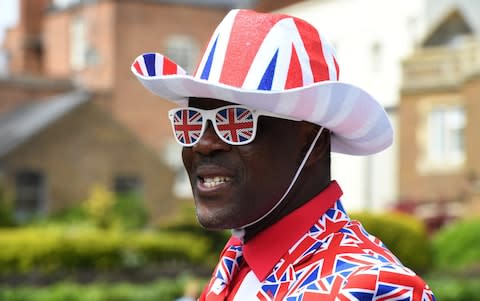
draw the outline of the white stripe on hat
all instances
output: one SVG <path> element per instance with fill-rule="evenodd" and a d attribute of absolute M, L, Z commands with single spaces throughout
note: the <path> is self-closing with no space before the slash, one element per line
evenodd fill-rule
<path fill-rule="evenodd" d="M 155 74 L 156 76 L 163 75 L 163 69 L 164 57 L 161 55 L 157 53 L 155 55 Z"/>
<path fill-rule="evenodd" d="M 213 37 L 210 42 L 199 65 L 199 67 L 195 76 L 196 78 L 200 78 L 205 67 L 206 62 L 214 44 L 217 40 L 215 52 L 213 58 L 209 75 L 209 81 L 218 82 L 220 78 L 223 67 L 224 62 L 226 55 L 227 47 L 229 43 L 231 31 L 237 14 L 238 14 L 239 10 L 231 10 L 226 16 L 216 29 L 212 36 Z M 227 28 L 228 30 L 224 29 Z"/>
<path fill-rule="evenodd" d="M 329 103 L 328 101 L 319 101 L 319 99 L 331 99 L 332 89 L 334 87 L 326 87 L 328 88 L 323 88 L 320 94 L 320 89 L 316 89 L 312 92 L 314 92 L 314 99 L 316 102 L 314 108 L 311 113 L 306 120 L 314 123 L 319 124 L 325 119 L 325 115 L 326 115 L 328 111 Z M 320 96 L 321 93 L 321 98 Z"/>
<path fill-rule="evenodd" d="M 341 127 L 342 123 L 348 122 L 348 118 L 347 118 L 350 114 L 355 105 L 356 101 L 359 97 L 360 91 L 353 89 L 349 88 L 345 95 L 345 97 L 341 100 L 338 100 L 335 104 L 335 113 L 327 117 L 334 117 L 324 122 L 327 128 L 331 127 L 334 128 Z M 333 102 L 330 104 L 333 105 Z M 339 102 L 341 101 L 341 105 Z"/>
<path fill-rule="evenodd" d="M 327 64 L 329 72 L 329 79 L 332 80 L 338 80 L 338 76 L 334 61 L 335 57 L 335 55 L 334 50 L 329 46 L 331 45 L 327 39 L 324 36 L 320 35 L 323 53 L 325 61 Z"/>
<path fill-rule="evenodd" d="M 354 140 L 356 139 L 360 139 L 366 135 L 374 128 L 381 118 L 381 111 L 379 110 L 375 110 L 371 109 L 373 110 L 368 110 L 369 114 L 369 117 L 360 127 L 353 131 L 349 133 L 347 132 L 343 134 L 346 138 Z"/>

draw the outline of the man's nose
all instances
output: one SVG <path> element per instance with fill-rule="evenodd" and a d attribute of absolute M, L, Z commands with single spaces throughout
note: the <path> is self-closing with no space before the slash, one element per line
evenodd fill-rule
<path fill-rule="evenodd" d="M 209 120 L 207 123 L 205 131 L 200 139 L 192 148 L 193 151 L 206 155 L 210 154 L 217 151 L 227 151 L 231 150 L 231 145 L 226 143 L 219 137 L 214 129 L 211 121 Z"/>

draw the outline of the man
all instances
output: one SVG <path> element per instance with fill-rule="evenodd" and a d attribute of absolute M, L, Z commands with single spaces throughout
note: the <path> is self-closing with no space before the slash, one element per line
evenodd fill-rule
<path fill-rule="evenodd" d="M 390 253 L 380 241 L 367 233 L 358 222 L 350 220 L 339 199 L 342 193 L 338 184 L 330 179 L 330 151 L 356 155 L 369 155 L 380 151 L 391 145 L 393 133 L 386 113 L 375 99 L 358 87 L 338 81 L 339 69 L 333 48 L 319 32 L 305 21 L 285 15 L 262 14 L 247 10 L 233 10 L 227 15 L 214 32 L 194 76 L 187 75 L 179 66 L 160 54 L 150 53 L 139 56 L 132 65 L 132 71 L 144 86 L 152 92 L 182 106 L 169 112 L 175 139 L 183 146 L 182 157 L 191 182 L 199 222 L 208 229 L 233 229 L 233 235 L 225 247 L 211 280 L 199 300 L 434 300 L 433 294 L 424 282 Z"/>

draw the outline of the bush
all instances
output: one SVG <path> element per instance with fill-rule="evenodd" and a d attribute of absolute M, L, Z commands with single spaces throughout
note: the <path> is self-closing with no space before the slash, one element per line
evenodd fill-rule
<path fill-rule="evenodd" d="M 227 230 L 223 231 L 216 231 L 208 230 L 200 226 L 196 218 L 195 209 L 193 205 L 188 204 L 183 206 L 179 214 L 173 219 L 167 222 L 157 226 L 160 231 L 165 231 L 170 233 L 187 234 L 204 239 L 209 242 L 209 248 L 208 253 L 210 257 L 205 259 L 209 264 L 213 265 L 217 263 L 220 253 L 231 235 L 231 232 Z"/>
<path fill-rule="evenodd" d="M 70 229 L 52 228 L 34 229 L 25 228 L 23 229 L 8 229 L 0 230 L 0 274 L 6 275 L 10 273 L 25 273 L 36 271 L 46 273 L 61 270 L 71 271 L 88 269 L 100 271 L 107 269 L 124 269 L 134 267 L 142 267 L 148 265 L 160 265 L 171 262 L 183 262 L 188 264 L 203 265 L 203 259 L 208 258 L 209 243 L 204 239 L 185 234 L 176 234 L 133 231 L 129 232 L 94 229 Z"/>
<path fill-rule="evenodd" d="M 143 200 L 136 194 L 121 194 L 115 195 L 102 186 L 95 186 L 92 190 L 87 200 L 79 205 L 69 207 L 46 216 L 36 218 L 29 221 L 27 225 L 38 226 L 66 226 L 74 224 L 90 224 L 102 229 L 110 229 L 115 228 L 127 230 L 134 230 L 144 228 L 148 222 L 149 216 Z M 1 216 L 1 201 L 0 203 L 0 218 Z"/>
<path fill-rule="evenodd" d="M 7 193 L 2 182 L 0 178 L 0 227 L 8 227 L 13 226 L 15 225 L 14 218 L 14 214 L 11 201 L 7 194 Z"/>
<path fill-rule="evenodd" d="M 435 267 L 441 270 L 450 271 L 456 271 L 480 269 L 480 219 L 476 218 L 472 219 L 462 220 L 451 224 L 445 227 L 435 234 L 433 238 L 434 256 Z"/>
<path fill-rule="evenodd" d="M 412 269 L 418 273 L 426 273 L 431 266 L 432 259 L 431 248 L 425 227 L 419 220 L 412 216 L 398 213 L 381 214 L 365 213 L 359 213 L 355 214 L 351 214 L 352 219 L 356 219 L 361 222 L 368 232 L 382 240 L 385 245 L 397 256 L 404 265 Z"/>
<path fill-rule="evenodd" d="M 69 283 L 62 283 L 51 286 L 41 288 L 31 287 L 20 287 L 14 288 L 0 287 L 0 300 L 5 301 L 107 301 L 172 301 L 181 296 L 185 282 L 183 279 L 173 280 L 162 279 L 148 284 L 136 285 L 123 283 L 115 284 L 101 284 L 81 285 Z"/>
<path fill-rule="evenodd" d="M 148 213 L 143 200 L 136 194 L 133 193 L 129 194 L 119 194 L 116 196 L 116 200 L 112 209 L 115 222 L 125 229 L 131 230 L 134 229 L 140 229 L 144 227 L 147 223 L 149 218 Z"/>
<path fill-rule="evenodd" d="M 480 278 L 467 279 L 465 278 L 433 277 L 425 279 L 431 288 L 435 295 L 436 300 L 447 301 L 480 301 Z"/>

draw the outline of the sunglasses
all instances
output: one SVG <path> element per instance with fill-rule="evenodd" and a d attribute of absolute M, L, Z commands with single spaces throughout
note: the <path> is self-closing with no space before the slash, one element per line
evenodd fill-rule
<path fill-rule="evenodd" d="M 182 146 L 187 147 L 195 145 L 200 139 L 204 133 L 207 127 L 207 121 L 210 120 L 216 133 L 221 140 L 230 145 L 244 145 L 252 142 L 255 138 L 258 120 L 258 116 L 266 116 L 298 121 L 300 120 L 272 113 L 248 108 L 248 107 L 237 105 L 229 105 L 210 110 L 204 110 L 190 107 L 186 108 L 177 108 L 169 110 L 168 114 L 172 127 L 176 141 Z"/>

